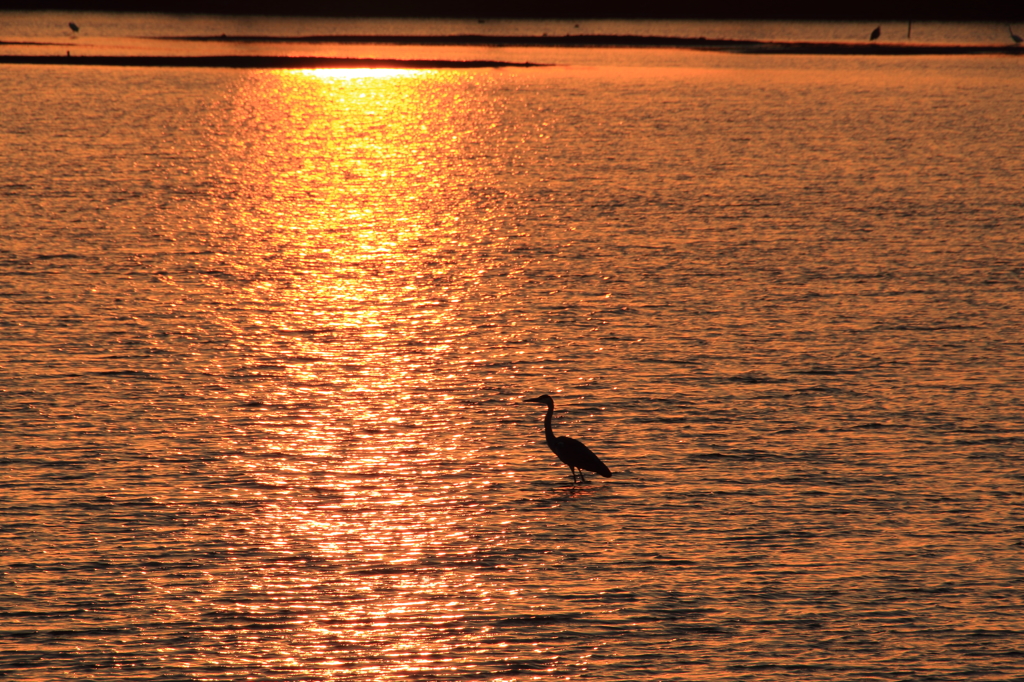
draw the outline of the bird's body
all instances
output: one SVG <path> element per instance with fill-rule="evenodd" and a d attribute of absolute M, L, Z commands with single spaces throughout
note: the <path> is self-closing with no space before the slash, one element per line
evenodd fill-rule
<path fill-rule="evenodd" d="M 873 41 L 879 38 L 881 33 L 881 28 L 882 27 L 878 26 L 872 32 L 870 36 L 870 41 Z"/>
<path fill-rule="evenodd" d="M 1012 27 L 1008 27 L 1011 38 L 1015 44 L 1020 45 L 1024 42 L 1024 38 L 1015 34 L 1012 30 Z"/>
<path fill-rule="evenodd" d="M 575 485 L 576 479 L 576 472 L 578 468 L 581 481 L 585 483 L 584 470 L 593 472 L 605 477 L 609 477 L 613 474 L 608 468 L 588 447 L 578 440 L 565 436 L 558 437 L 554 436 L 551 423 L 554 409 L 554 403 L 552 398 L 546 394 L 533 399 L 529 399 L 523 402 L 534 402 L 547 405 L 547 411 L 544 422 L 546 441 L 549 447 L 563 463 L 570 467 Z"/>
<path fill-rule="evenodd" d="M 78 33 L 80 29 L 79 28 L 74 22 L 69 22 L 69 26 L 74 33 Z"/>

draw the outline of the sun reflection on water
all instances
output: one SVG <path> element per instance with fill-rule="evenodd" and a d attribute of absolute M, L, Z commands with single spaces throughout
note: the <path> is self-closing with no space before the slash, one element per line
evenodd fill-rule
<path fill-rule="evenodd" d="M 348 81 L 362 79 L 383 79 L 404 76 L 415 78 L 420 78 L 426 73 L 438 73 L 425 70 L 417 69 L 367 68 L 339 68 L 335 69 L 315 69 L 297 70 L 304 75 L 322 79 L 326 81 L 335 80 Z"/>
<path fill-rule="evenodd" d="M 465 475 L 470 452 L 460 440 L 458 396 L 451 388 L 459 375 L 460 308 L 478 285 L 482 269 L 465 266 L 484 228 L 472 221 L 472 164 L 466 154 L 477 126 L 487 126 L 488 107 L 452 106 L 472 88 L 476 74 L 377 69 L 265 72 L 252 75 L 232 100 L 232 127 L 222 132 L 221 174 L 233 180 L 230 219 L 218 248 L 235 248 L 209 282 L 223 297 L 210 312 L 234 329 L 234 366 L 226 368 L 246 389 L 234 396 L 239 445 L 229 464 L 250 485 L 239 485 L 234 494 L 251 502 L 227 530 L 222 518 L 205 531 L 224 534 L 237 575 L 247 582 L 222 589 L 215 616 L 286 630 L 272 651 L 260 636 L 241 637 L 213 628 L 207 634 L 237 656 L 276 666 L 359 669 L 367 677 L 438 669 L 466 640 L 466 617 L 494 609 L 494 593 L 473 570 L 501 540 L 504 520 L 487 519 L 487 480 Z"/>

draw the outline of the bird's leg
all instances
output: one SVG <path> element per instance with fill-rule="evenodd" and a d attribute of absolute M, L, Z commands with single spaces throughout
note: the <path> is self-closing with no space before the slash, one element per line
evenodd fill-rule
<path fill-rule="evenodd" d="M 575 485 L 577 481 L 576 480 L 576 472 L 575 467 L 571 466 L 570 464 L 570 469 L 572 477 L 573 483 Z"/>
<path fill-rule="evenodd" d="M 579 469 L 580 478 L 583 483 L 587 483 L 583 473 L 583 469 Z"/>

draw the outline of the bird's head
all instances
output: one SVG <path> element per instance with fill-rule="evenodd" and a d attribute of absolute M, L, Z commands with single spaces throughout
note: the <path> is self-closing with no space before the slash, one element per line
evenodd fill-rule
<path fill-rule="evenodd" d="M 553 399 L 549 395 L 545 394 L 538 397 L 524 400 L 524 403 L 528 402 L 546 404 L 544 405 L 553 406 Z"/>

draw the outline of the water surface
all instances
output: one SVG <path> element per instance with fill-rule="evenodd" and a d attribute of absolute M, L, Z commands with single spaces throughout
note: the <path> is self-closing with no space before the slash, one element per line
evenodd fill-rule
<path fill-rule="evenodd" d="M 0 465 L 3 469 L 0 667 L 10 679 L 381 680 L 1013 680 L 1023 676 L 1021 611 L 1022 177 L 1024 128 L 1013 92 L 1021 70 L 1018 58 L 862 58 L 723 55 L 670 51 L 514 49 L 500 54 L 563 64 L 546 70 L 251 71 L 2 65 L 0 212 Z M 555 432 L 586 441 L 616 474 L 578 487 L 542 442 L 542 407 L 520 402 L 543 392 L 556 396 Z"/>

